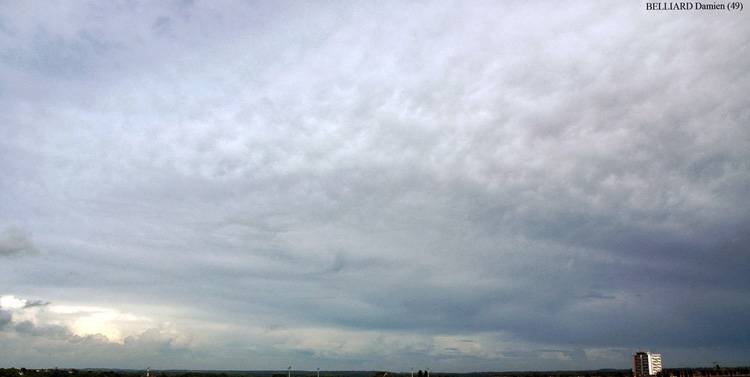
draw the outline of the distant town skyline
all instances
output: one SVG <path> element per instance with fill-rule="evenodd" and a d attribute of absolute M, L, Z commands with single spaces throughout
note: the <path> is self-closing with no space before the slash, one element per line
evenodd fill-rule
<path fill-rule="evenodd" d="M 746 9 L 657 10 L 643 2 L 407 1 L 73 1 L 0 1 L 0 366 L 209 370 L 381 370 L 408 372 L 410 367 L 445 372 L 628 369 L 635 350 L 649 349 L 664 356 L 664 368 L 747 365 L 750 345 L 750 114 L 748 110 L 750 25 Z"/>

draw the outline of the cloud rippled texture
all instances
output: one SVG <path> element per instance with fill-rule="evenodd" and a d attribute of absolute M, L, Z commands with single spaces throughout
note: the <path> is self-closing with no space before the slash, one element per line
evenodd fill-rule
<path fill-rule="evenodd" d="M 403 354 L 454 370 L 476 370 L 475 357 L 498 369 L 626 367 L 632 347 L 668 348 L 676 361 L 691 363 L 699 347 L 724 347 L 730 359 L 750 348 L 748 250 L 750 215 L 750 114 L 747 110 L 749 24 L 735 13 L 645 12 L 643 4 L 418 3 L 414 4 L 238 4 L 186 2 L 157 4 L 71 4 L 61 7 L 3 3 L 0 66 L 0 210 L 0 256 L 36 254 L 33 268 L 27 258 L 10 258 L 0 283 L 12 294 L 136 310 L 182 323 L 221 329 L 215 337 L 215 349 L 254 349 L 270 365 L 294 352 L 314 369 L 316 356 L 352 368 L 410 363 Z M 304 341 L 293 334 L 314 334 L 327 341 Z M 245 368 L 239 355 L 225 364 Z M 33 231 L 35 244 L 17 226 Z M 252 340 L 239 340 L 231 334 L 247 334 Z"/>

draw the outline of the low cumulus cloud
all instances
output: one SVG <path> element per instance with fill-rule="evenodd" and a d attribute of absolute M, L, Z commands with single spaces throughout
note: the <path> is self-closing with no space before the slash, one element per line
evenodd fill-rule
<path fill-rule="evenodd" d="M 44 354 L 49 348 L 61 350 L 70 357 L 65 364 L 76 361 L 88 366 L 97 365 L 103 367 L 126 366 L 157 355 L 165 360 L 179 360 L 173 366 L 193 358 L 193 338 L 173 324 L 166 323 L 155 327 L 145 326 L 129 335 L 122 342 L 100 333 L 82 332 L 74 326 L 83 322 L 88 323 L 89 329 L 104 328 L 92 318 L 91 313 L 104 313 L 113 311 L 100 308 L 93 308 L 62 306 L 42 301 L 31 301 L 7 295 L 0 298 L 0 331 L 14 333 L 14 336 L 0 337 L 0 348 L 7 350 L 7 355 L 16 357 L 23 361 L 24 355 Z M 47 360 L 55 360 L 56 355 L 50 353 Z M 116 318 L 112 318 L 113 322 L 109 326 L 116 326 Z"/>
<path fill-rule="evenodd" d="M 112 342 L 122 342 L 121 336 L 135 334 L 151 325 L 149 319 L 122 312 L 109 308 L 67 305 L 57 305 L 47 301 L 37 300 L 28 300 L 10 295 L 0 297 L 0 308 L 9 313 L 11 320 L 6 325 L 12 324 L 12 329 L 21 334 L 45 337 L 84 337 L 92 335 L 102 335 Z"/>
<path fill-rule="evenodd" d="M 68 327 L 55 323 L 66 319 L 62 318 L 56 318 L 45 308 L 52 303 L 40 301 L 30 301 L 10 295 L 0 297 L 0 328 L 13 331 L 19 335 L 53 339 L 73 339 L 77 337 Z"/>

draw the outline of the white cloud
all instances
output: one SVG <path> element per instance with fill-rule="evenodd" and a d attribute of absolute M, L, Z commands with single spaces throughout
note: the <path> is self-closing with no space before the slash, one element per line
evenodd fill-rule
<path fill-rule="evenodd" d="M 72 335 L 83 337 L 94 335 L 103 335 L 111 342 L 122 343 L 125 337 L 138 334 L 153 326 L 153 322 L 150 318 L 141 317 L 128 313 L 124 313 L 112 308 L 64 305 L 46 303 L 42 305 L 33 305 L 27 300 L 10 295 L 0 297 L 0 307 L 10 312 L 15 323 L 27 322 L 36 327 L 59 326 L 68 330 Z"/>
<path fill-rule="evenodd" d="M 8 295 L 0 297 L 0 306 L 6 309 L 17 309 L 22 308 L 26 305 L 26 300 L 19 299 L 14 297 L 15 296 Z"/>

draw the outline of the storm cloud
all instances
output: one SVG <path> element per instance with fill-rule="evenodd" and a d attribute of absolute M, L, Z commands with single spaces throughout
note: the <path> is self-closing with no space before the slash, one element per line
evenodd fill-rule
<path fill-rule="evenodd" d="M 228 369 L 371 369 L 401 371 L 424 364 L 436 371 L 629 368 L 629 355 L 639 347 L 661 353 L 667 367 L 743 364 L 750 346 L 750 262 L 750 113 L 747 108 L 750 25 L 738 12 L 648 12 L 644 4 L 530 4 L 526 2 L 312 3 L 195 2 L 74 4 L 56 6 L 27 3 L 0 4 L 0 230 L 2 307 L 0 327 L 15 334 L 0 344 L 34 350 L 7 357 L 8 363 L 47 366 L 78 344 L 73 367 L 140 367 L 149 351 L 157 368 Z"/>

